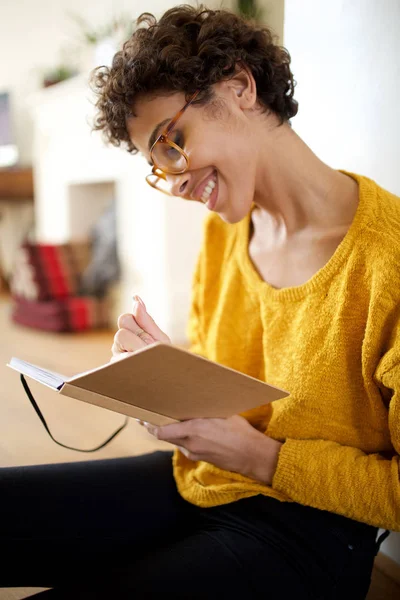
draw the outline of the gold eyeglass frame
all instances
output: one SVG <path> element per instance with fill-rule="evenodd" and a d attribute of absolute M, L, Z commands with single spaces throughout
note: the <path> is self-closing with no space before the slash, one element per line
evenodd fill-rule
<path fill-rule="evenodd" d="M 150 148 L 150 158 L 153 163 L 152 172 L 146 176 L 146 180 L 149 185 L 158 191 L 170 196 L 174 195 L 168 191 L 157 187 L 158 185 L 149 179 L 155 176 L 158 179 L 162 179 L 166 182 L 166 174 L 172 174 L 177 175 L 185 173 L 189 168 L 189 158 L 185 151 L 172 141 L 168 137 L 180 118 L 197 97 L 201 90 L 197 90 L 190 98 L 186 104 L 182 107 L 169 123 L 165 129 L 157 138 Z M 155 146 L 159 143 L 165 143 L 179 152 L 184 158 L 186 162 L 185 168 L 178 171 L 173 171 L 159 168 L 156 164 L 153 153 Z"/>

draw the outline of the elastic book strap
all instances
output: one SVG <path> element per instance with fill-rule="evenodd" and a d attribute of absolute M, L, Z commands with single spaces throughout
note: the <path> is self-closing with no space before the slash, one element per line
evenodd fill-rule
<path fill-rule="evenodd" d="M 97 451 L 103 448 L 111 442 L 127 425 L 129 421 L 128 417 L 126 417 L 124 423 L 108 438 L 104 442 L 98 446 L 94 448 L 90 449 L 80 449 L 69 446 L 62 443 L 56 440 L 53 436 L 43 416 L 41 411 L 36 402 L 27 383 L 23 374 L 20 374 L 20 378 L 25 391 L 35 411 L 47 432 L 51 439 L 57 444 L 64 448 L 76 451 L 81 452 L 89 453 Z"/>

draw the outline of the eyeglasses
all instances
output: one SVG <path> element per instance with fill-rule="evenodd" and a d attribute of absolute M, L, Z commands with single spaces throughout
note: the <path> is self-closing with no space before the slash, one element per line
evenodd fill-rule
<path fill-rule="evenodd" d="M 170 122 L 164 131 L 157 138 L 151 147 L 150 152 L 150 157 L 153 164 L 152 173 L 146 176 L 147 183 L 152 187 L 168 195 L 172 196 L 166 175 L 171 174 L 177 175 L 186 172 L 189 168 L 189 157 L 177 142 L 179 142 L 179 134 L 174 141 L 169 137 L 178 121 L 183 114 L 196 98 L 200 92 L 200 89 L 191 96 L 189 100 Z"/>

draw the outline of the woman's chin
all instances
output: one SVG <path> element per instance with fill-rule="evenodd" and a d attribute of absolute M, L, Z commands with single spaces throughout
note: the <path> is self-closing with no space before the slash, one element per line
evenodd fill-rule
<path fill-rule="evenodd" d="M 233 224 L 237 223 L 241 221 L 247 216 L 251 209 L 252 204 L 242 203 L 229 203 L 223 206 L 215 211 L 226 223 Z"/>
<path fill-rule="evenodd" d="M 247 215 L 249 211 L 245 212 L 242 210 L 237 210 L 229 209 L 229 206 L 228 208 L 220 211 L 216 211 L 219 216 L 227 223 L 230 224 L 234 224 L 239 222 L 243 220 Z"/>

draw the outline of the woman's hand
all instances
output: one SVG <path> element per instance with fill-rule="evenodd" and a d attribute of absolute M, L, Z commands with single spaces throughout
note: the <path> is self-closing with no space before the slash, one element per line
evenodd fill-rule
<path fill-rule="evenodd" d="M 127 313 L 122 315 L 118 318 L 118 330 L 114 337 L 114 341 L 112 347 L 112 357 L 111 362 L 117 360 L 127 353 L 131 353 L 157 341 L 161 341 L 165 343 L 172 343 L 169 338 L 156 324 L 152 318 L 148 313 L 144 303 L 139 296 L 134 296 L 135 301 L 132 314 Z"/>
<path fill-rule="evenodd" d="M 239 473 L 269 485 L 271 485 L 278 461 L 279 451 L 283 444 L 263 434 L 250 425 L 247 420 L 238 415 L 225 419 L 210 418 L 206 419 L 194 419 L 174 424 L 157 427 L 142 422 L 149 432 L 159 439 L 176 445 L 191 461 L 205 461 L 226 470 Z"/>

